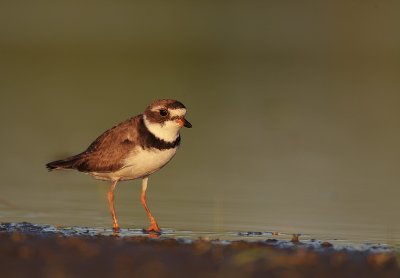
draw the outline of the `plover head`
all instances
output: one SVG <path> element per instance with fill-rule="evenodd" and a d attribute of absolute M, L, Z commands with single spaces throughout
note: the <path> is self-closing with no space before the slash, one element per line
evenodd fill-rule
<path fill-rule="evenodd" d="M 153 134 L 158 138 L 163 140 L 167 142 L 174 142 L 178 138 L 179 134 L 179 130 L 183 127 L 191 128 L 192 126 L 185 118 L 186 110 L 185 106 L 180 102 L 175 100 L 167 99 L 161 99 L 163 100 L 158 100 L 149 105 L 145 111 L 143 116 L 144 122 L 149 131 Z"/>

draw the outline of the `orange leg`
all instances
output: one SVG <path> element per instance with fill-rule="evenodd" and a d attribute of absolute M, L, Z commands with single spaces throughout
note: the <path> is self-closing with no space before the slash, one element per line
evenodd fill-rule
<path fill-rule="evenodd" d="M 155 219 L 152 215 L 147 205 L 146 196 L 147 185 L 148 181 L 148 177 L 144 177 L 142 181 L 141 201 L 141 202 L 147 213 L 150 221 L 150 225 L 148 229 L 146 230 L 149 232 L 159 232 L 161 231 Z"/>
<path fill-rule="evenodd" d="M 115 231 L 119 231 L 120 228 L 119 227 L 116 216 L 114 206 L 114 190 L 118 181 L 119 180 L 114 180 L 116 181 L 113 181 L 110 187 L 108 194 L 108 198 L 109 208 L 111 213 L 113 224 L 113 230 Z"/>

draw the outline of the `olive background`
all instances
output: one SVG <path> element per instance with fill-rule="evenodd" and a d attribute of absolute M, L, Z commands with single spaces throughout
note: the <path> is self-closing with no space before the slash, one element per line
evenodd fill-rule
<path fill-rule="evenodd" d="M 150 177 L 148 196 L 149 206 L 163 228 L 197 231 L 278 231 L 290 233 L 304 233 L 321 238 L 338 238 L 399 244 L 400 146 L 400 22 L 398 1 L 150 1 L 21 1 L 0 2 L 0 103 L 1 145 L 0 221 L 44 223 L 66 226 L 70 225 L 112 227 L 106 197 L 108 184 L 71 171 L 48 173 L 44 166 L 47 162 L 83 151 L 98 135 L 115 124 L 142 112 L 149 103 L 158 98 L 176 98 L 188 106 L 187 118 L 194 128 L 181 130 L 182 144 L 177 156 L 162 170 Z M 139 200 L 140 181 L 119 183 L 116 193 L 116 209 L 122 228 L 144 228 L 148 220 Z"/>

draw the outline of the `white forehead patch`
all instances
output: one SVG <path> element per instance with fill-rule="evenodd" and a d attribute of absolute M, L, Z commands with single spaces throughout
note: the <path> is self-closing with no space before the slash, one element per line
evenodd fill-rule
<path fill-rule="evenodd" d="M 156 106 L 152 108 L 151 111 L 156 112 L 154 111 L 159 111 L 160 109 L 164 109 L 164 107 L 162 106 Z"/>
<path fill-rule="evenodd" d="M 180 117 L 185 116 L 186 113 L 186 109 L 184 108 L 180 108 L 176 109 L 169 109 L 170 115 L 172 116 L 176 116 Z"/>
<path fill-rule="evenodd" d="M 184 108 L 172 108 L 168 109 L 170 116 L 172 117 L 176 116 L 180 117 L 185 116 L 186 112 L 186 109 Z M 162 109 L 166 109 L 162 106 L 157 106 L 151 109 L 154 112 L 158 111 Z"/>

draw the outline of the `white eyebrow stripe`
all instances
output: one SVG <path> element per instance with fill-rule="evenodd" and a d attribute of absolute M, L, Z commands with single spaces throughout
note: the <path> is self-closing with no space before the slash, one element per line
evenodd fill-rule
<path fill-rule="evenodd" d="M 170 114 L 172 117 L 176 116 L 180 117 L 185 115 L 186 113 L 186 109 L 184 108 L 180 108 L 176 109 L 169 109 Z"/>
<path fill-rule="evenodd" d="M 164 108 L 163 106 L 156 106 L 152 108 L 151 111 L 155 111 L 154 112 Z"/>

